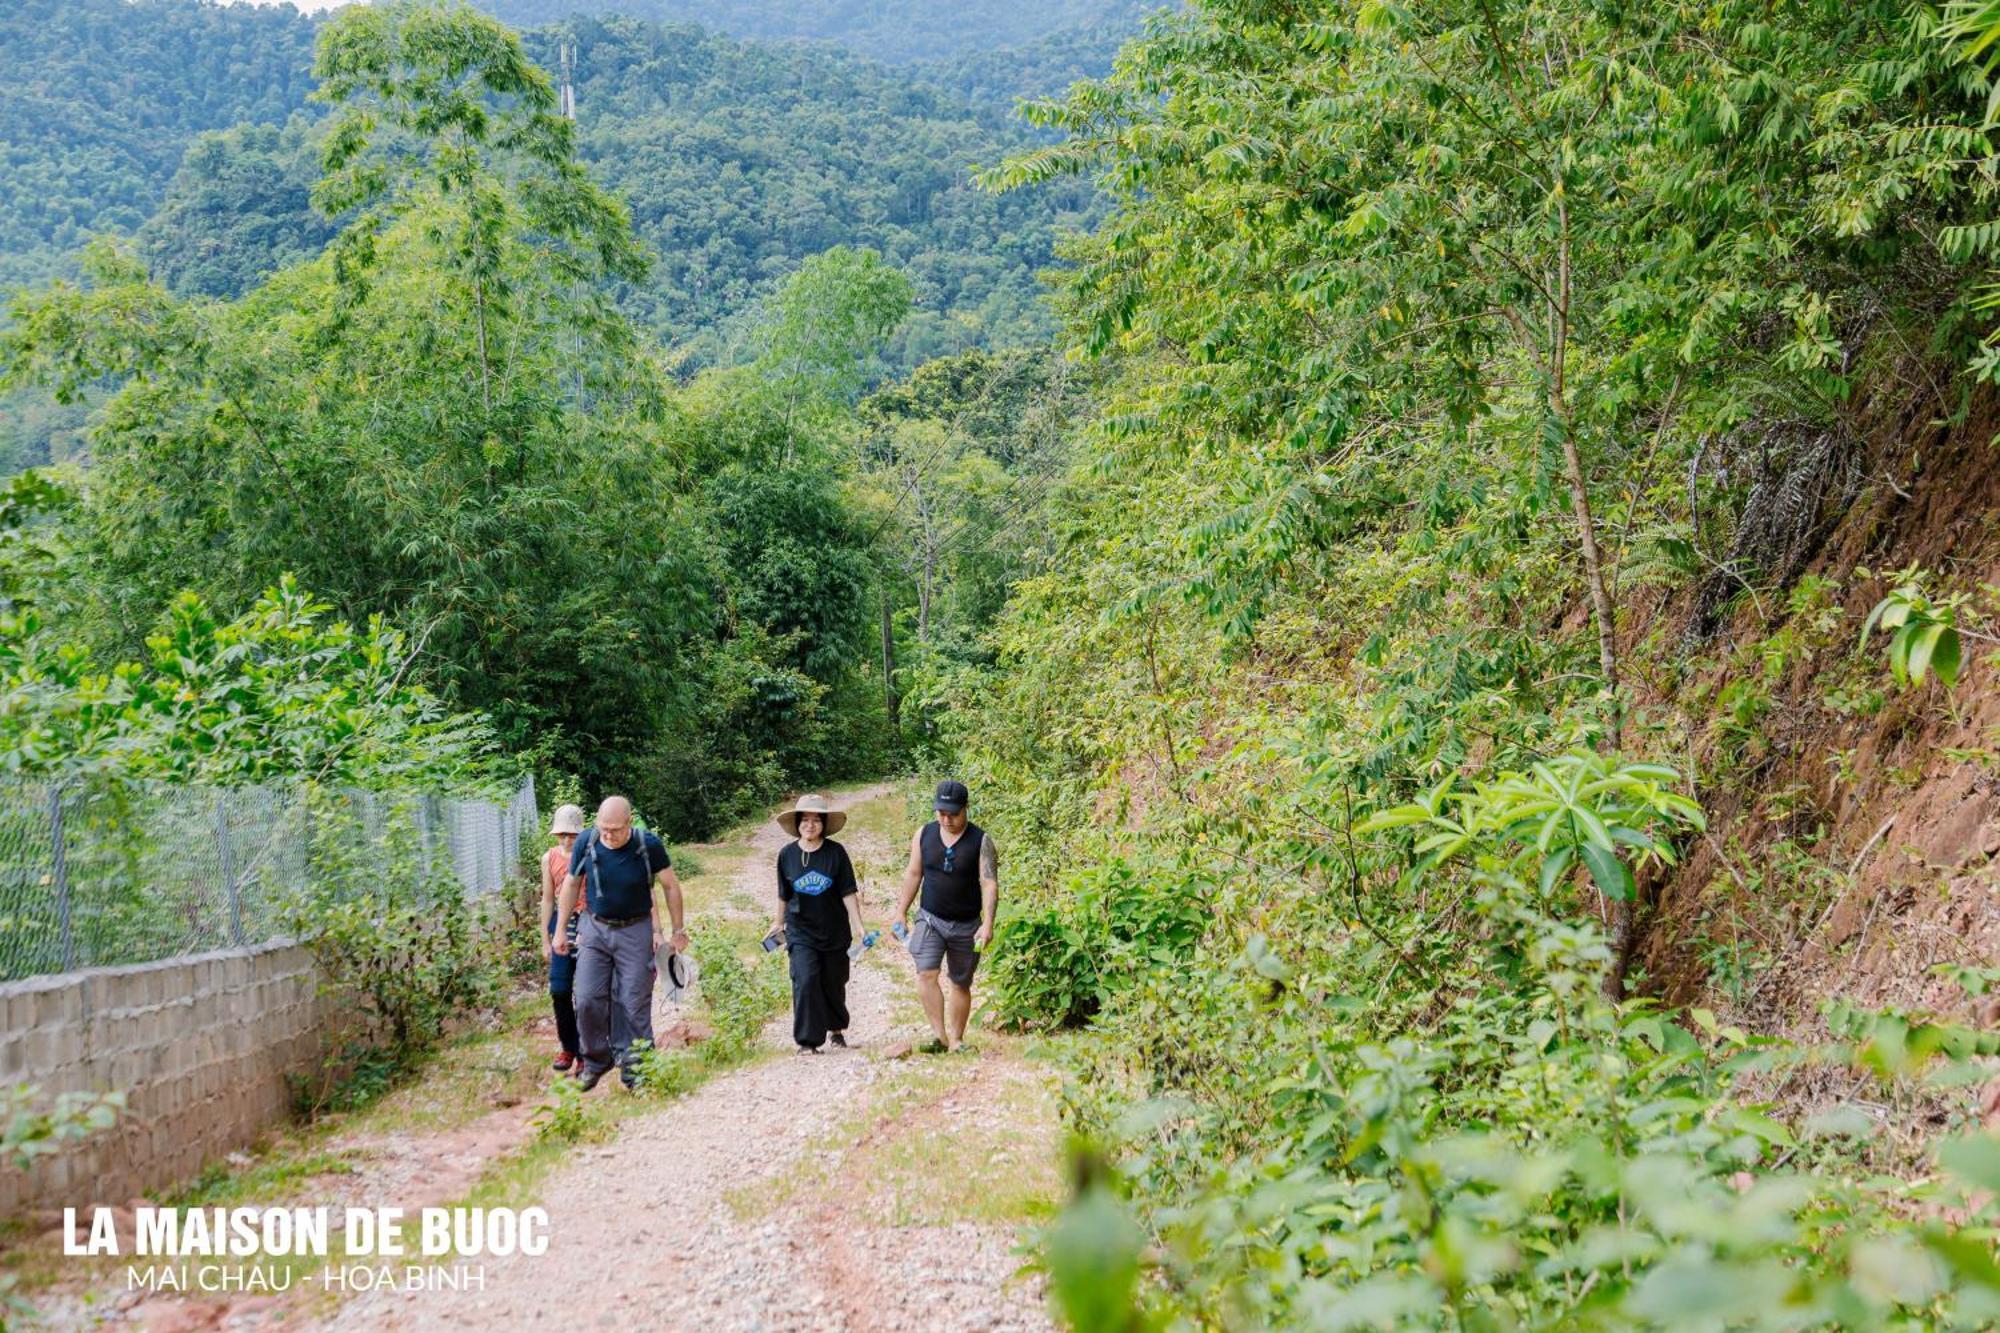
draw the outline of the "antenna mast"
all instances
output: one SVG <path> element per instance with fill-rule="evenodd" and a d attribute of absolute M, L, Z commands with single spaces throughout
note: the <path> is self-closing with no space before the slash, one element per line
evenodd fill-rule
<path fill-rule="evenodd" d="M 576 103 L 574 85 L 577 49 L 574 39 L 566 34 L 559 43 L 558 58 L 560 86 L 559 91 L 559 114 L 573 124 L 576 120 Z M 581 323 L 575 329 L 575 350 L 572 362 L 572 373 L 575 407 L 580 421 L 584 406 L 584 384 L 583 367 L 584 337 Z M 572 289 L 572 300 L 580 303 L 582 295 L 581 288 L 577 286 Z"/>

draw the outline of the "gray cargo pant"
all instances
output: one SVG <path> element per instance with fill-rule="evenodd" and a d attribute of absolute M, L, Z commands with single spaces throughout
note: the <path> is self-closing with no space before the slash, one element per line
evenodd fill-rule
<path fill-rule="evenodd" d="M 650 917 L 622 927 L 608 927 L 586 912 L 581 923 L 576 946 L 578 958 L 573 991 L 583 1061 L 587 1069 L 602 1073 L 614 1063 L 627 1067 L 631 1058 L 631 1043 L 641 1040 L 651 1044 L 654 1037 L 651 1014 L 655 969 Z M 622 1022 L 614 1024 L 614 1013 Z"/>

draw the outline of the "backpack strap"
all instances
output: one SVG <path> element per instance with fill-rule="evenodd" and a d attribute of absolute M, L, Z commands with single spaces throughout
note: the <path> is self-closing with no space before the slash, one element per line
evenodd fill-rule
<path fill-rule="evenodd" d="M 600 887 L 598 871 L 598 855 L 599 843 L 596 830 L 592 828 L 582 835 L 587 841 L 585 853 L 588 886 L 593 891 L 598 891 Z M 650 912 L 652 882 L 655 873 L 651 864 L 650 848 L 646 840 L 647 835 L 644 830 L 634 829 L 633 836 L 639 840 L 642 859 L 646 871 L 644 890 Z"/>
<path fill-rule="evenodd" d="M 600 897 L 597 856 L 598 847 L 596 829 L 592 828 L 585 831 L 582 836 L 585 841 L 585 849 L 586 909 L 592 895 Z"/>

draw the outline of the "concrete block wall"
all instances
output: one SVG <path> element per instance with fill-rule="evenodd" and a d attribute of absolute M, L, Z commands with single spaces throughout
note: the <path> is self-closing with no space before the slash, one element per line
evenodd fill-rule
<path fill-rule="evenodd" d="M 197 1174 L 212 1159 L 247 1145 L 291 1110 L 286 1074 L 316 1070 L 331 1041 L 336 1012 L 305 949 L 282 941 L 129 967 L 95 969 L 0 984 L 0 1084 L 37 1083 L 45 1100 L 67 1091 L 124 1091 L 128 1104 L 117 1125 L 38 1160 L 28 1173 L 0 1165 L 0 1218 L 36 1209 L 123 1203 Z"/>

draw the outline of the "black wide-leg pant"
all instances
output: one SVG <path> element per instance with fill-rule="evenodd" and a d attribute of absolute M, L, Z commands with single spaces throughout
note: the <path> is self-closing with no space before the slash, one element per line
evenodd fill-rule
<path fill-rule="evenodd" d="M 850 962 L 845 948 L 823 949 L 801 942 L 794 942 L 789 949 L 790 971 L 793 993 L 794 1037 L 798 1045 L 817 1049 L 823 1045 L 829 1031 L 846 1031 L 850 1021 L 845 992 L 850 972 Z"/>

